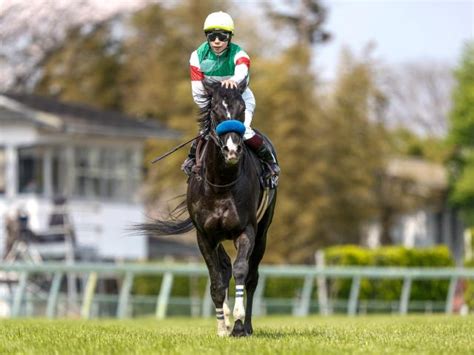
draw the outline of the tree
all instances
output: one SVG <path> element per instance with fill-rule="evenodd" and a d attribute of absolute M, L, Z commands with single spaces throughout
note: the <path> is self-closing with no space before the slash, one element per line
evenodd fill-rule
<path fill-rule="evenodd" d="M 108 21 L 94 24 L 89 26 L 89 30 L 85 35 L 82 28 L 70 29 L 66 37 L 67 44 L 62 45 L 61 49 L 50 53 L 42 68 L 42 75 L 35 88 L 36 93 L 51 96 L 55 96 L 65 101 L 78 102 L 105 109 L 123 110 L 122 97 L 119 84 L 120 74 L 122 69 L 121 58 L 122 51 L 120 43 L 112 37 L 114 21 Z"/>
<path fill-rule="evenodd" d="M 330 168 L 323 171 L 325 184 L 324 189 L 321 193 L 330 201 L 324 210 L 320 211 L 321 217 L 320 235 L 329 243 L 359 243 L 363 225 L 377 216 L 377 178 L 384 168 L 386 147 L 384 141 L 385 132 L 375 114 L 380 111 L 377 107 L 384 104 L 384 98 L 376 84 L 375 65 L 370 59 L 369 54 L 359 60 L 346 50 L 342 55 L 337 78 L 325 113 L 322 138 L 324 143 L 320 156 Z"/>
<path fill-rule="evenodd" d="M 465 47 L 462 55 L 461 62 L 455 73 L 456 85 L 453 94 L 453 106 L 450 116 L 450 128 L 448 140 L 454 147 L 454 153 L 450 162 L 452 177 L 452 188 L 450 196 L 452 204 L 463 211 L 465 216 L 465 222 L 472 226 L 474 223 L 474 107 L 472 104 L 474 101 L 474 42 L 469 42 Z"/>
<path fill-rule="evenodd" d="M 400 126 L 405 127 L 421 135 L 441 138 L 447 134 L 447 118 L 451 103 L 450 96 L 453 85 L 452 69 L 447 64 L 432 62 L 417 62 L 390 68 L 386 72 L 383 84 L 383 91 L 387 99 L 387 108 L 385 120 L 388 126 Z"/>
<path fill-rule="evenodd" d="M 261 58 L 253 62 L 252 88 L 257 98 L 257 106 L 253 126 L 261 130 L 271 138 L 276 147 L 282 171 L 281 175 L 277 208 L 273 223 L 271 227 L 267 253 L 264 258 L 268 262 L 299 262 L 311 260 L 314 243 L 310 238 L 312 227 L 318 217 L 315 212 L 318 208 L 314 192 L 319 181 L 314 156 L 314 135 L 317 130 L 315 116 L 319 112 L 315 92 L 315 79 L 309 68 L 308 61 L 294 60 L 295 57 L 300 58 L 309 57 L 308 48 L 293 47 L 286 50 L 279 59 Z"/>
<path fill-rule="evenodd" d="M 34 87 L 44 65 L 49 59 L 52 54 L 57 52 L 66 43 L 65 36 L 70 29 L 98 23 L 114 17 L 123 12 L 135 10 L 143 6 L 148 0 L 138 0 L 131 2 L 117 2 L 112 6 L 92 0 L 80 0 L 72 2 L 66 1 L 54 1 L 32 0 L 28 1 L 16 0 L 1 0 L 0 5 L 0 44 L 0 91 L 4 91 L 9 89 L 26 90 Z"/>
<path fill-rule="evenodd" d="M 317 144 L 316 135 L 318 131 L 320 108 L 316 93 L 317 87 L 316 77 L 311 68 L 311 46 L 325 42 L 329 36 L 322 28 L 325 19 L 326 11 L 319 1 L 298 1 L 298 11 L 281 13 L 268 4 L 266 10 L 276 26 L 288 26 L 297 34 L 298 42 L 291 44 L 277 56 L 273 55 L 253 58 L 252 87 L 257 98 L 257 107 L 253 125 L 268 135 L 275 144 L 282 170 L 279 191 L 278 203 L 265 258 L 266 262 L 305 262 L 312 261 L 315 247 L 320 242 L 314 239 L 312 231 L 319 218 L 315 211 L 324 208 L 324 200 L 318 199 L 316 194 L 321 182 L 318 172 L 320 165 L 314 160 Z"/>
<path fill-rule="evenodd" d="M 316 44 L 324 43 L 330 39 L 330 34 L 323 27 L 327 17 L 327 8 L 322 4 L 320 0 L 289 0 L 284 11 L 275 10 L 269 3 L 264 3 L 266 6 L 266 11 L 277 27 L 282 27 L 289 26 L 296 36 L 296 40 L 299 46 L 311 47 Z"/>

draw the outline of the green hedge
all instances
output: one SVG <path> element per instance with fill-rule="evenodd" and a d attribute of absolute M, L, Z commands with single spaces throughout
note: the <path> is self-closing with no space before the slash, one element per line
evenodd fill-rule
<path fill-rule="evenodd" d="M 384 247 L 376 249 L 368 249 L 353 245 L 348 245 L 328 248 L 325 252 L 327 266 L 358 266 L 411 267 L 449 267 L 454 265 L 454 261 L 447 247 L 441 246 L 430 248 L 424 248 L 412 249 L 396 246 Z M 402 288 L 403 280 L 381 279 L 376 280 L 368 279 L 361 279 L 360 299 L 365 300 L 374 299 L 388 301 L 399 300 Z M 426 300 L 441 301 L 446 299 L 449 281 L 441 280 L 421 280 L 412 282 L 410 300 Z M 330 280 L 330 290 L 332 298 L 347 299 L 350 291 L 351 280 L 346 279 Z"/>
<path fill-rule="evenodd" d="M 207 280 L 205 277 L 192 277 L 181 276 L 177 277 L 174 277 L 172 287 L 171 294 L 176 297 L 187 297 L 195 295 L 202 297 L 205 291 Z M 137 275 L 134 279 L 132 294 L 137 295 L 151 295 L 155 296 L 159 294 L 162 281 L 162 275 Z"/>

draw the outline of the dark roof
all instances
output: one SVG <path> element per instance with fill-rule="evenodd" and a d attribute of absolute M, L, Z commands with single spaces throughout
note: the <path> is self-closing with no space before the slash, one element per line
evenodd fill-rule
<path fill-rule="evenodd" d="M 0 107 L 4 112 L 0 111 L 0 118 L 5 119 L 12 119 L 22 113 L 26 116 L 24 118 L 37 124 L 48 125 L 45 121 L 40 118 L 35 112 L 45 113 L 58 117 L 60 124 L 60 130 L 66 132 L 105 135 L 113 135 L 141 137 L 177 138 L 177 132 L 166 128 L 156 120 L 153 120 L 130 116 L 119 112 L 109 111 L 97 109 L 83 104 L 64 102 L 48 97 L 29 94 L 7 92 L 2 94 L 5 97 L 21 104 L 22 108 L 13 115 L 11 108 Z M 58 124 L 49 127 L 58 129 Z"/>

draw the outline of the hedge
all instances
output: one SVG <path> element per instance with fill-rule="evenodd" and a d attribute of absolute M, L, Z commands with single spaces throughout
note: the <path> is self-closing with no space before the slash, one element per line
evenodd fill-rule
<path fill-rule="evenodd" d="M 338 266 L 362 266 L 405 267 L 447 267 L 454 266 L 454 261 L 447 247 L 441 246 L 429 248 L 419 248 L 415 249 L 396 246 L 383 247 L 376 249 L 368 249 L 353 245 L 329 247 L 325 252 L 327 265 Z M 362 279 L 359 297 L 362 300 L 376 299 L 386 301 L 395 301 L 400 299 L 403 280 L 383 279 Z M 415 280 L 412 284 L 410 300 L 423 300 L 442 301 L 446 299 L 449 281 L 445 280 Z M 331 298 L 340 299 L 348 299 L 352 280 L 346 279 L 330 280 L 330 288 Z"/>

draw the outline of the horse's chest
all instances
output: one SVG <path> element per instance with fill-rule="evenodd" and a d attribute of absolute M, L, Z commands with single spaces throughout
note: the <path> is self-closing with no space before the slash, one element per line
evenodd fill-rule
<path fill-rule="evenodd" d="M 240 227 L 240 219 L 235 205 L 232 200 L 226 199 L 217 200 L 208 206 L 203 206 L 199 210 L 200 218 L 203 223 L 204 229 L 209 231 L 216 230 L 226 230 L 228 231 L 236 229 Z"/>

